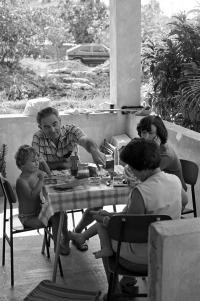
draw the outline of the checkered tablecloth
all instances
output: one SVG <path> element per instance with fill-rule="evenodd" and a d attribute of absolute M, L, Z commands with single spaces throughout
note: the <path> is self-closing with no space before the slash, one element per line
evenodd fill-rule
<path fill-rule="evenodd" d="M 126 204 L 130 190 L 128 187 L 119 187 L 115 188 L 111 187 L 106 187 L 108 186 L 102 184 L 99 186 L 94 187 L 90 186 L 77 186 L 71 191 L 55 191 L 53 186 L 46 186 L 47 193 L 45 197 L 45 201 L 43 205 L 40 213 L 39 218 L 46 226 L 50 217 L 56 212 L 65 211 L 73 209 L 90 208 L 111 205 Z"/>

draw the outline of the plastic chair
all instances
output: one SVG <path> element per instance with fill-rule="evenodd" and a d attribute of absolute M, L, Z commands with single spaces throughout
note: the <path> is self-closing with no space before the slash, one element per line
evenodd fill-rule
<path fill-rule="evenodd" d="M 194 187 L 197 181 L 199 170 L 198 165 L 195 163 L 191 161 L 181 159 L 180 161 L 181 163 L 183 176 L 185 183 L 191 185 L 191 189 L 192 199 L 193 209 L 190 209 L 186 207 L 182 213 L 182 215 L 193 213 L 195 218 L 196 216 L 197 218 L 196 201 L 195 196 L 195 192 Z"/>
<path fill-rule="evenodd" d="M 13 235 L 14 235 L 18 233 L 26 232 L 36 230 L 38 230 L 38 228 L 24 228 L 18 218 L 18 215 L 13 215 L 13 204 L 17 202 L 17 199 L 14 191 L 11 185 L 8 180 L 4 178 L 0 175 L 0 195 L 5 197 L 4 198 L 4 204 L 3 227 L 3 239 L 2 260 L 2 264 L 4 267 L 5 263 L 5 254 L 6 240 L 10 248 L 11 273 L 11 284 L 13 287 L 14 283 L 14 256 Z M 50 257 L 49 248 L 49 243 L 48 239 L 47 234 L 52 238 L 52 234 L 50 232 L 49 226 L 45 227 L 45 226 L 40 228 L 40 229 L 44 229 L 44 238 L 43 243 L 42 254 L 44 254 L 44 250 L 46 246 L 47 254 L 48 259 Z M 63 272 L 60 257 L 59 258 L 59 264 L 60 272 L 61 276 L 63 276 Z M 9 223 L 9 236 L 7 233 L 6 228 Z M 9 214 L 7 217 L 7 208 L 9 205 Z"/>
<path fill-rule="evenodd" d="M 115 287 L 118 275 L 125 276 L 136 277 L 140 277 L 144 278 L 148 276 L 148 266 L 146 271 L 138 273 L 133 270 L 129 270 L 123 267 L 120 263 L 120 250 L 122 242 L 135 243 L 148 243 L 148 229 L 150 224 L 157 221 L 171 220 L 171 217 L 167 215 L 139 215 L 119 214 L 111 217 L 108 224 L 108 231 L 110 238 L 118 242 L 117 252 L 114 256 L 108 257 L 108 266 L 111 273 L 110 276 L 108 291 L 107 296 L 107 301 L 113 300 L 116 298 L 124 296 L 128 298 L 139 297 L 147 297 L 147 294 L 138 294 L 140 293 L 128 294 L 123 293 L 121 294 L 115 294 Z"/>
<path fill-rule="evenodd" d="M 78 290 L 66 288 L 65 286 L 52 282 L 48 280 L 43 280 L 25 297 L 24 301 L 30 301 L 35 300 L 33 301 L 50 300 L 69 300 L 69 301 L 73 300 L 80 301 L 85 300 L 90 301 L 94 301 L 98 300 L 100 295 L 101 295 L 101 291 L 92 291 Z"/>

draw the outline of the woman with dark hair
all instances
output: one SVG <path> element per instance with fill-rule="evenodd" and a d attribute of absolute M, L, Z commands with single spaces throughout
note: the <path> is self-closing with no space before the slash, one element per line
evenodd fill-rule
<path fill-rule="evenodd" d="M 131 214 L 167 214 L 173 219 L 179 219 L 181 216 L 181 211 L 182 205 L 186 205 L 187 201 L 187 194 L 183 189 L 180 180 L 174 175 L 165 173 L 160 170 L 160 155 L 159 146 L 153 141 L 139 138 L 135 138 L 124 147 L 120 154 L 120 159 L 129 166 L 132 171 L 141 182 L 131 192 L 128 198 L 127 204 L 123 211 L 124 213 Z M 102 251 L 94 252 L 95 258 L 102 258 L 113 255 L 111 254 L 117 250 L 117 242 L 110 240 L 106 229 L 109 221 L 110 217 L 117 213 L 111 213 L 104 210 L 96 212 L 92 212 L 93 216 L 97 223 L 84 232 L 79 234 L 77 233 L 70 233 L 70 238 L 80 243 L 84 243 L 89 238 L 97 234 L 98 233 L 101 241 Z M 147 269 L 148 257 L 148 244 L 122 243 L 120 255 L 121 259 L 120 263 L 129 269 L 131 265 L 134 270 L 139 272 Z M 106 273 L 108 273 L 106 265 L 105 267 Z"/>
<path fill-rule="evenodd" d="M 160 167 L 161 170 L 167 173 L 176 175 L 180 180 L 185 191 L 187 191 L 187 187 L 185 183 L 183 178 L 181 165 L 180 161 L 172 147 L 171 147 L 167 144 L 168 134 L 167 130 L 162 120 L 159 116 L 155 116 L 151 115 L 141 119 L 140 122 L 137 127 L 138 135 L 142 138 L 155 141 L 159 146 L 159 150 L 161 158 Z M 126 166 L 125 170 L 125 174 L 127 178 L 131 178 L 131 174 L 130 170 Z"/>

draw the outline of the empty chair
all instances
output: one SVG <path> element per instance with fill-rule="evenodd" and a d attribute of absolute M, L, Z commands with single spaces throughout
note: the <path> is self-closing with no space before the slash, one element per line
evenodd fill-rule
<path fill-rule="evenodd" d="M 107 297 L 107 301 L 113 300 L 117 297 L 121 297 L 121 296 L 133 298 L 134 297 L 147 297 L 147 293 L 141 294 L 115 294 L 115 286 L 117 279 L 118 275 L 125 276 L 140 277 L 144 278 L 148 276 L 148 267 L 144 267 L 144 271 L 138 272 L 134 272 L 134 263 L 132 269 L 130 261 L 130 270 L 123 267 L 120 263 L 121 259 L 119 255 L 122 242 L 133 243 L 148 243 L 148 233 L 149 225 L 154 222 L 159 221 L 167 220 L 171 220 L 171 217 L 167 215 L 142 215 L 122 214 L 111 216 L 108 225 L 108 231 L 110 238 L 118 242 L 117 252 L 114 256 L 108 257 L 108 266 L 111 274 L 110 275 L 109 285 Z"/>
<path fill-rule="evenodd" d="M 195 218 L 196 216 L 197 218 L 196 202 L 195 195 L 195 191 L 194 187 L 197 181 L 199 169 L 197 164 L 191 161 L 181 159 L 180 162 L 181 162 L 183 177 L 186 184 L 191 185 L 191 191 L 193 208 L 190 209 L 186 207 L 182 213 L 182 215 L 193 213 Z"/>
<path fill-rule="evenodd" d="M 18 218 L 18 215 L 13 215 L 13 204 L 17 202 L 17 199 L 14 191 L 11 185 L 7 179 L 4 179 L 0 174 L 0 195 L 4 195 L 4 204 L 3 227 L 3 239 L 2 260 L 2 264 L 4 267 L 5 263 L 5 254 L 6 240 L 10 248 L 10 254 L 11 276 L 11 284 L 13 287 L 14 283 L 14 252 L 13 235 L 19 233 L 36 230 L 35 228 L 24 228 Z M 45 245 L 47 252 L 47 256 L 50 257 L 49 250 L 49 242 L 47 236 L 48 233 L 52 239 L 52 235 L 49 231 L 49 226 L 47 227 L 43 226 L 45 227 L 41 227 L 44 229 L 44 238 L 42 251 L 44 254 Z M 59 259 L 59 265 L 61 277 L 63 274 L 60 258 Z M 7 217 L 7 209 L 9 206 L 9 214 Z M 8 229 L 7 227 L 9 224 L 9 235 L 8 233 Z"/>

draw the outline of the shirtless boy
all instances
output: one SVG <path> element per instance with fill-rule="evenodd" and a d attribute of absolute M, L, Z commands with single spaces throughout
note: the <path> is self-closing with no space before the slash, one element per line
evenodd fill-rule
<path fill-rule="evenodd" d="M 26 227 L 39 228 L 45 225 L 38 219 L 40 213 L 42 204 L 41 203 L 40 193 L 44 184 L 44 171 L 49 175 L 51 175 L 50 169 L 46 163 L 43 158 L 38 157 L 37 151 L 32 147 L 28 145 L 22 145 L 18 150 L 15 156 L 16 162 L 17 167 L 21 170 L 21 173 L 17 180 L 16 185 L 16 189 L 19 205 L 19 214 L 18 216 L 25 229 Z M 64 255 L 68 255 L 70 251 L 68 241 L 68 237 L 67 228 L 65 224 L 63 224 L 62 235 L 63 239 L 60 246 L 60 253 Z M 52 228 L 54 243 L 54 250 L 55 248 L 57 239 L 57 235 L 59 224 L 59 213 L 55 213 L 49 220 L 49 224 L 53 227 Z M 43 171 L 39 170 L 40 167 Z"/>

